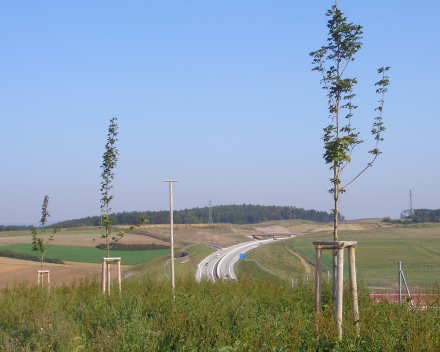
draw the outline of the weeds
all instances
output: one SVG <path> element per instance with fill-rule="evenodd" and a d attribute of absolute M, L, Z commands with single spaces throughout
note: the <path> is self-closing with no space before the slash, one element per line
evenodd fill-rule
<path fill-rule="evenodd" d="M 69 286 L 52 287 L 50 294 L 42 287 L 23 284 L 1 290 L 0 298 L 0 350 L 13 351 L 278 351 L 439 351 L 439 309 L 410 309 L 407 304 L 401 306 L 387 302 L 373 303 L 363 285 L 359 288 L 361 336 L 357 337 L 355 328 L 351 321 L 348 289 L 345 293 L 344 310 L 344 337 L 341 343 L 337 341 L 333 320 L 331 293 L 330 287 L 323 285 L 323 313 L 316 318 L 314 312 L 314 296 L 313 285 L 307 285 L 300 277 L 292 289 L 284 281 L 272 280 L 250 280 L 247 276 L 236 282 L 220 282 L 203 281 L 197 284 L 191 276 L 176 281 L 176 300 L 174 304 L 169 284 L 145 277 L 124 281 L 122 293 L 107 297 L 101 295 L 99 282 L 86 280 Z"/>

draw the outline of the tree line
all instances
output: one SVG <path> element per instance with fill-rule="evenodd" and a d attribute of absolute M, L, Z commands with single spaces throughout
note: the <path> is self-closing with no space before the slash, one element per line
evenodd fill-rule
<path fill-rule="evenodd" d="M 25 225 L 0 225 L 0 232 L 5 231 L 18 231 L 29 230 L 29 226 Z"/>
<path fill-rule="evenodd" d="M 415 223 L 434 222 L 440 222 L 440 209 L 433 210 L 429 209 L 412 209 L 414 210 L 407 209 L 401 213 L 401 219 L 392 219 L 388 217 L 383 218 L 382 222 L 392 223 L 407 224 Z"/>
<path fill-rule="evenodd" d="M 28 254 L 23 253 L 19 253 L 9 250 L 0 250 L 0 257 L 7 257 L 17 259 L 32 261 L 39 262 L 42 260 L 39 256 L 35 256 Z M 55 258 L 55 259 L 43 257 L 43 261 L 47 263 L 64 264 L 64 263 L 61 259 Z"/>
<path fill-rule="evenodd" d="M 214 223 L 250 224 L 273 220 L 282 220 L 293 219 L 306 220 L 324 223 L 329 223 L 332 219 L 332 213 L 323 211 L 318 211 L 313 209 L 307 210 L 293 206 L 276 206 L 248 205 L 244 204 L 242 205 L 221 205 L 212 207 L 212 218 Z M 109 214 L 109 220 L 111 220 L 113 225 L 123 225 L 136 223 L 140 217 L 147 217 L 150 224 L 168 224 L 170 221 L 169 211 L 162 210 L 160 211 L 141 211 L 121 212 Z M 174 224 L 197 224 L 208 223 L 209 215 L 209 207 L 197 208 L 190 209 L 174 210 L 173 214 Z M 51 225 L 51 227 L 60 227 L 64 228 L 86 226 L 99 226 L 101 222 L 101 216 L 91 216 L 78 219 L 64 221 Z M 341 221 L 345 220 L 344 215 L 338 214 L 338 219 Z"/>
<path fill-rule="evenodd" d="M 111 243 L 110 244 L 110 248 L 115 251 L 142 251 L 159 250 L 170 249 L 170 246 L 158 244 L 125 244 L 117 242 L 113 242 Z M 106 244 L 102 243 L 95 247 L 101 249 L 107 249 Z"/>
<path fill-rule="evenodd" d="M 415 209 L 404 217 L 407 219 L 411 219 L 413 223 L 434 222 L 440 222 L 440 209 L 433 210 L 429 209 Z"/>

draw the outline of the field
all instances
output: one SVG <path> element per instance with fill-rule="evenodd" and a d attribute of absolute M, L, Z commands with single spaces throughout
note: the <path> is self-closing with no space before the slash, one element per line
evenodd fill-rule
<path fill-rule="evenodd" d="M 45 255 L 50 258 L 57 258 L 68 261 L 88 263 L 102 263 L 101 258 L 107 256 L 106 250 L 91 247 L 71 246 L 51 245 Z M 110 250 L 110 257 L 121 257 L 122 259 L 121 264 L 132 265 L 160 256 L 162 256 L 170 252 L 169 250 L 165 249 L 163 250 L 139 251 L 116 251 Z M 15 244 L 11 245 L 7 245 L 0 247 L 3 249 L 8 249 L 19 253 L 23 253 L 35 255 L 35 252 L 31 251 L 31 246 L 27 244 Z"/>
<path fill-rule="evenodd" d="M 186 248 L 190 255 L 190 261 L 184 264 L 176 263 L 176 277 L 194 274 L 197 263 L 213 251 L 202 244 L 216 244 L 224 247 L 252 239 L 239 233 L 303 233 L 295 238 L 279 241 L 248 253 L 246 261 L 239 261 L 237 270 L 256 278 L 275 277 L 287 279 L 296 278 L 301 274 L 314 275 L 315 248 L 311 243 L 315 240 L 331 240 L 330 225 L 297 220 L 281 220 L 252 225 L 213 224 L 175 225 L 175 238 L 176 248 Z M 340 240 L 358 240 L 356 255 L 357 268 L 359 276 L 370 280 L 368 284 L 372 290 L 375 286 L 378 292 L 390 289 L 395 291 L 397 280 L 397 261 L 402 261 L 405 275 L 416 292 L 432 289 L 432 285 L 440 276 L 440 227 L 435 225 L 399 226 L 382 223 L 377 219 L 341 222 Z M 56 235 L 54 243 L 45 255 L 50 258 L 59 258 L 82 265 L 78 262 L 99 264 L 104 251 L 92 247 L 101 242 L 99 228 L 80 228 L 61 231 L 61 235 Z M 136 274 L 145 273 L 158 280 L 166 280 L 170 275 L 170 267 L 168 251 L 164 250 L 149 254 L 141 252 L 119 252 L 111 251 L 111 256 L 121 256 L 123 264 L 133 265 L 130 270 Z M 169 245 L 169 225 L 146 225 L 125 236 L 121 243 L 153 243 Z M 0 243 L 4 249 L 9 248 L 20 252 L 31 253 L 29 232 L 0 232 Z M 331 266 L 330 252 L 324 252 L 323 269 L 330 270 Z M 35 280 L 33 273 L 29 281 Z M 82 268 L 86 272 L 91 268 Z M 349 273 L 346 267 L 345 274 Z"/>
<path fill-rule="evenodd" d="M 356 250 L 356 262 L 358 270 L 370 270 L 381 269 L 389 267 L 397 267 L 398 260 L 406 264 L 429 265 L 440 265 L 440 226 L 413 226 L 403 227 L 399 227 L 375 229 L 366 231 L 341 231 L 339 234 L 339 240 L 344 240 L 357 241 L 358 243 Z M 332 240 L 332 234 L 329 232 L 321 232 L 298 237 L 289 242 L 289 248 L 293 249 L 312 261 L 315 261 L 315 249 L 311 242 L 318 240 Z M 331 255 L 329 251 L 324 251 L 323 260 L 323 268 L 330 271 L 331 265 Z"/>
<path fill-rule="evenodd" d="M 96 247 L 98 244 L 106 242 L 101 237 L 101 231 L 97 228 L 87 228 L 85 229 L 77 228 L 71 229 L 63 229 L 55 235 L 52 244 L 56 245 L 75 246 Z M 29 244 L 33 241 L 29 231 L 17 231 L 11 232 L 7 231 L 5 232 L 0 232 L 0 245 L 5 244 Z M 160 244 L 169 245 L 169 239 L 165 238 L 157 238 L 139 234 L 128 233 L 124 237 L 121 243 L 130 244 Z M 43 237 L 46 241 L 50 235 L 50 231 L 49 234 Z M 113 233 L 117 233 L 119 231 L 115 228 Z"/>

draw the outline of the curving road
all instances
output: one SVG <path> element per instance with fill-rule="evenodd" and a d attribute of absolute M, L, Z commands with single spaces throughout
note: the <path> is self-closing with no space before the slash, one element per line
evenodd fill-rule
<path fill-rule="evenodd" d="M 235 280 L 237 279 L 234 268 L 235 264 L 239 258 L 239 254 L 246 252 L 261 245 L 274 242 L 274 240 L 271 239 L 267 240 L 258 240 L 242 243 L 226 248 L 220 249 L 210 255 L 198 264 L 197 270 L 195 276 L 196 280 L 199 281 L 204 277 L 214 280 L 221 278 Z"/>

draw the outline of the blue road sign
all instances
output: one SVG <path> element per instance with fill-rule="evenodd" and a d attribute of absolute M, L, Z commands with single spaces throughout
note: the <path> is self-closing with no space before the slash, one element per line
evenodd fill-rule
<path fill-rule="evenodd" d="M 239 259 L 246 259 L 246 256 L 244 252 L 243 254 L 239 254 Z"/>

